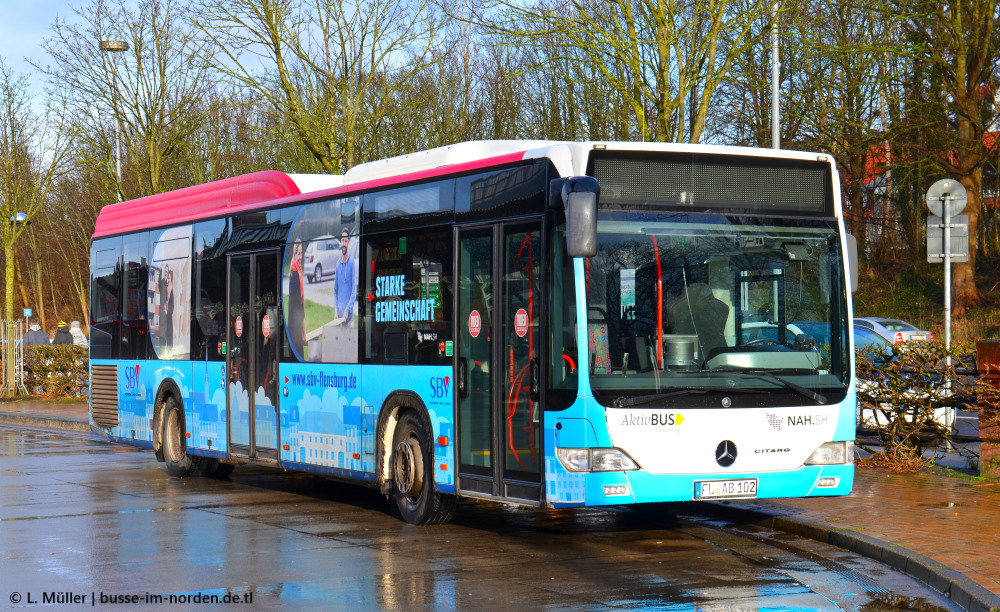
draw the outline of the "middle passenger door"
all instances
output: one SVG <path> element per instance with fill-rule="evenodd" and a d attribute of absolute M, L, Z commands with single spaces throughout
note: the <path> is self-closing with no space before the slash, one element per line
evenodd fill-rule
<path fill-rule="evenodd" d="M 278 441 L 278 400 L 277 387 L 278 339 L 282 335 L 280 305 L 278 297 L 279 270 L 277 251 L 230 255 L 228 264 L 229 290 L 227 311 L 228 327 L 226 359 L 229 378 L 227 388 L 229 459 L 251 459 L 276 461 Z"/>

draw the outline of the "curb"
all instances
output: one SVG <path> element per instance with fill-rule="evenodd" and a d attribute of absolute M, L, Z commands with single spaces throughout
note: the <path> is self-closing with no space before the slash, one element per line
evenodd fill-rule
<path fill-rule="evenodd" d="M 837 529 L 814 523 L 788 517 L 776 512 L 736 505 L 712 503 L 709 513 L 723 519 L 754 523 L 780 531 L 797 535 L 851 551 L 890 566 L 920 581 L 949 598 L 953 603 L 971 612 L 989 612 L 1000 607 L 1000 597 L 962 574 L 923 554 L 847 529 Z"/>
<path fill-rule="evenodd" d="M 0 412 L 0 424 L 16 425 L 23 426 L 65 430 L 79 432 L 91 433 L 92 430 L 88 421 L 73 418 L 63 417 L 45 417 L 20 413 L 6 413 Z"/>

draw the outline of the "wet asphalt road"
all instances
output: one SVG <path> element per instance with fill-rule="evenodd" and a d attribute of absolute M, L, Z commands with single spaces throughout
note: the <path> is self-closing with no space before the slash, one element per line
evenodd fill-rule
<path fill-rule="evenodd" d="M 0 535 L 5 553 L 0 558 L 0 609 L 114 608 L 123 610 L 204 608 L 200 603 L 214 596 L 234 609 L 390 609 L 397 610 L 598 609 L 724 610 L 733 609 L 891 609 L 871 602 L 899 593 L 951 609 L 948 602 L 911 579 L 863 557 L 795 536 L 765 531 L 755 525 L 729 525 L 693 514 L 692 506 L 562 511 L 538 511 L 471 502 L 462 503 L 452 524 L 417 528 L 401 521 L 385 498 L 366 488 L 260 468 L 241 468 L 227 481 L 170 478 L 148 451 L 113 445 L 88 435 L 0 426 Z"/>

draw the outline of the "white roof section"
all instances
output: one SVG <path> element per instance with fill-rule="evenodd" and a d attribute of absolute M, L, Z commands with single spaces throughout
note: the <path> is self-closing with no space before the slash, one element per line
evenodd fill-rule
<path fill-rule="evenodd" d="M 343 186 L 344 182 L 344 177 L 340 175 L 304 174 L 287 174 L 293 181 L 302 193 L 324 190 Z"/>
<path fill-rule="evenodd" d="M 423 151 L 360 164 L 347 171 L 344 176 L 344 184 L 352 184 L 394 176 L 430 170 L 442 167 L 541 148 L 563 143 L 556 141 L 534 140 L 484 140 L 458 143 Z"/>

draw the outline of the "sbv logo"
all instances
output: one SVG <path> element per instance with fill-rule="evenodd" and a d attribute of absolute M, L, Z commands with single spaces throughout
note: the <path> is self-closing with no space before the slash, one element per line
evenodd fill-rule
<path fill-rule="evenodd" d="M 446 376 L 444 377 L 433 377 L 430 379 L 431 397 L 435 399 L 446 397 L 449 390 L 450 376 Z"/>
<path fill-rule="evenodd" d="M 126 389 L 134 390 L 138 388 L 139 380 L 139 365 L 132 367 L 126 367 L 124 371 L 125 382 Z"/>

